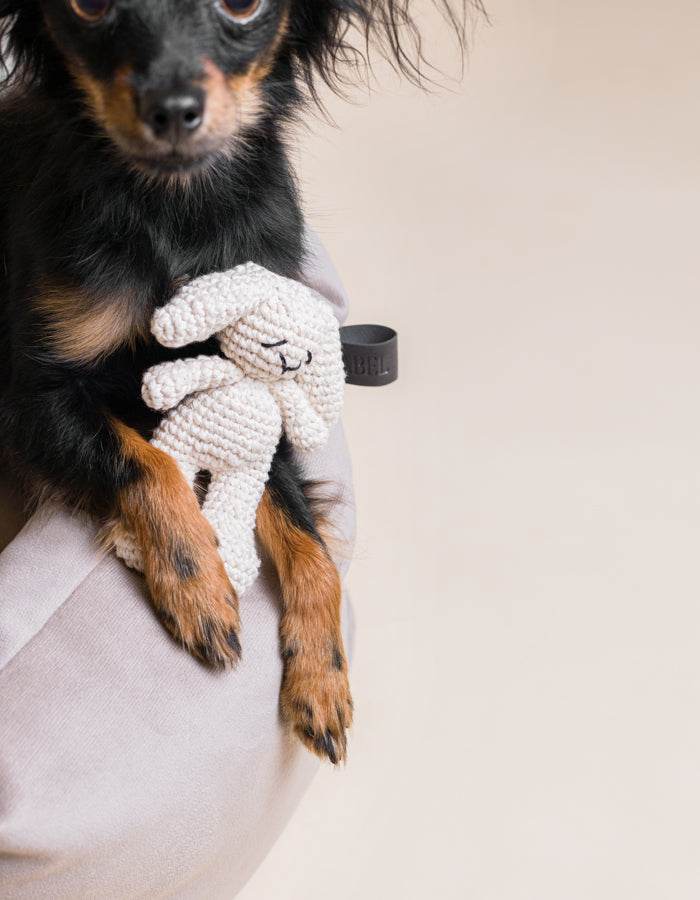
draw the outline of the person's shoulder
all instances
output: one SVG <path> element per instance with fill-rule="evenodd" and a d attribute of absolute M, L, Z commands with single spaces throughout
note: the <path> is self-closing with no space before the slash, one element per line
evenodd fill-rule
<path fill-rule="evenodd" d="M 304 234 L 304 240 L 305 252 L 300 277 L 301 281 L 326 298 L 331 305 L 335 315 L 341 325 L 346 321 L 349 308 L 349 299 L 339 274 L 327 250 L 316 231 L 307 225 Z"/>

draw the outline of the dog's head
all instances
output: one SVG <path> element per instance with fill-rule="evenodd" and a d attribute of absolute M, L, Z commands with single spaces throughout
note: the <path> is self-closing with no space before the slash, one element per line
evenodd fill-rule
<path fill-rule="evenodd" d="M 199 169 L 222 155 L 231 155 L 244 140 L 245 134 L 267 116 L 284 115 L 300 96 L 299 82 L 312 86 L 315 73 L 332 82 L 352 54 L 346 35 L 355 27 L 367 35 L 379 34 L 381 45 L 401 68 L 411 67 L 410 56 L 400 39 L 403 32 L 415 44 L 417 34 L 409 14 L 409 0 L 0 0 L 0 63 L 4 53 L 19 79 L 63 79 L 79 90 L 89 112 L 124 157 L 139 168 L 158 175 Z"/>
<path fill-rule="evenodd" d="M 31 63 L 40 73 L 49 61 L 78 88 L 92 116 L 125 157 L 140 168 L 160 174 L 197 168 L 220 154 L 231 152 L 237 139 L 261 117 L 266 103 L 264 83 L 273 69 L 288 26 L 289 10 L 285 0 L 23 0 L 10 3 L 19 9 L 8 33 L 20 64 Z"/>

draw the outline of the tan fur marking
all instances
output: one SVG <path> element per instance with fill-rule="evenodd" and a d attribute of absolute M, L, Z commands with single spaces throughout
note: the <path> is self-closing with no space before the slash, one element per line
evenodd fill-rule
<path fill-rule="evenodd" d="M 34 302 L 35 307 L 47 320 L 47 328 L 52 349 L 61 360 L 81 364 L 89 364 L 103 358 L 123 346 L 134 346 L 139 339 L 148 337 L 147 315 L 136 307 L 129 297 L 93 298 L 80 289 L 62 285 L 43 284 Z"/>
<path fill-rule="evenodd" d="M 217 66 L 209 59 L 204 60 L 205 77 L 203 83 L 207 93 L 207 114 L 204 127 L 206 132 L 213 134 L 221 133 L 221 129 L 227 125 L 233 125 L 232 134 L 255 124 L 263 109 L 261 82 L 270 74 L 278 51 L 288 26 L 288 16 L 286 12 L 281 19 L 274 39 L 258 60 L 254 61 L 248 71 L 242 74 L 225 76 Z"/>
<path fill-rule="evenodd" d="M 239 656 L 238 634 L 240 626 L 237 597 L 218 554 L 215 533 L 201 512 L 195 495 L 172 458 L 150 444 L 135 431 L 122 423 L 115 420 L 114 427 L 119 437 L 125 459 L 136 462 L 141 476 L 123 489 L 118 498 L 117 519 L 111 530 L 112 539 L 123 528 L 134 534 L 144 554 L 144 572 L 153 603 L 165 627 L 193 654 L 209 664 L 220 668 L 233 664 Z"/>
<path fill-rule="evenodd" d="M 262 111 L 261 87 L 247 75 L 228 77 L 210 60 L 204 60 L 205 76 L 202 83 L 207 97 L 205 118 L 201 136 L 207 137 L 234 136 L 243 129 L 254 124 Z"/>
<path fill-rule="evenodd" d="M 281 696 L 282 712 L 299 738 L 313 752 L 322 757 L 330 756 L 333 761 L 341 761 L 346 755 L 346 730 L 352 723 L 352 703 L 340 623 L 341 585 L 338 571 L 323 547 L 309 535 L 292 524 L 275 504 L 266 488 L 258 510 L 257 527 L 261 543 L 274 562 L 281 585 L 283 604 L 280 633 L 285 665 Z M 332 740 L 330 753 L 326 742 Z"/>
<path fill-rule="evenodd" d="M 137 141 L 143 140 L 143 125 L 138 116 L 131 81 L 132 73 L 130 67 L 123 67 L 116 72 L 112 82 L 103 82 L 93 78 L 80 64 L 70 61 L 70 65 L 74 78 L 83 91 L 96 119 L 110 134 Z"/>
<path fill-rule="evenodd" d="M 134 95 L 130 83 L 132 72 L 131 67 L 124 66 L 117 70 L 112 82 L 103 82 L 96 79 L 88 72 L 80 58 L 67 52 L 55 33 L 49 17 L 44 13 L 44 25 L 53 38 L 53 42 L 63 55 L 67 66 L 77 84 L 83 92 L 96 120 L 117 140 L 120 135 L 124 138 L 138 139 L 142 137 L 141 124 L 138 119 Z"/>

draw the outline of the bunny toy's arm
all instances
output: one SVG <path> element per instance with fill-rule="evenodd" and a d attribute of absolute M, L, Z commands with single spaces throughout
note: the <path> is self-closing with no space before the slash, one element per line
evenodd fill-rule
<path fill-rule="evenodd" d="M 232 361 L 216 356 L 200 355 L 193 358 L 180 359 L 155 365 L 144 373 L 142 388 L 143 401 L 152 409 L 164 410 L 173 408 L 185 397 L 194 393 L 225 385 L 231 385 L 241 380 L 245 375 Z"/>
<path fill-rule="evenodd" d="M 302 450 L 309 451 L 318 447 L 325 443 L 329 435 L 329 426 L 321 417 L 311 405 L 306 395 L 298 383 L 292 380 L 269 383 L 269 390 L 277 401 L 282 416 L 285 433 L 290 443 Z"/>

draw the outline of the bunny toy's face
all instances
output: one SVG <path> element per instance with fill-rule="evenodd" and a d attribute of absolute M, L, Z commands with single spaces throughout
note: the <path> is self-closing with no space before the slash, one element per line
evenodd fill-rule
<path fill-rule="evenodd" d="M 234 342 L 236 356 L 230 357 L 242 368 L 258 380 L 271 381 L 295 378 L 304 368 L 312 364 L 314 353 L 310 347 L 301 345 L 298 341 L 291 341 L 280 334 L 279 338 L 266 341 L 259 341 L 257 348 L 247 340 Z"/>
<path fill-rule="evenodd" d="M 223 352 L 247 374 L 255 379 L 267 382 L 300 377 L 314 364 L 314 360 L 322 351 L 323 338 L 328 334 L 327 319 L 330 314 L 315 299 L 312 305 L 304 309 L 297 302 L 293 310 L 275 302 L 262 304 L 255 312 L 246 316 L 220 334 L 219 339 Z"/>
<path fill-rule="evenodd" d="M 284 338 L 276 341 L 261 343 L 266 370 L 279 371 L 279 377 L 292 378 L 301 370 L 302 366 L 307 366 L 311 364 L 313 359 L 313 351 L 307 347 L 296 346 Z"/>

